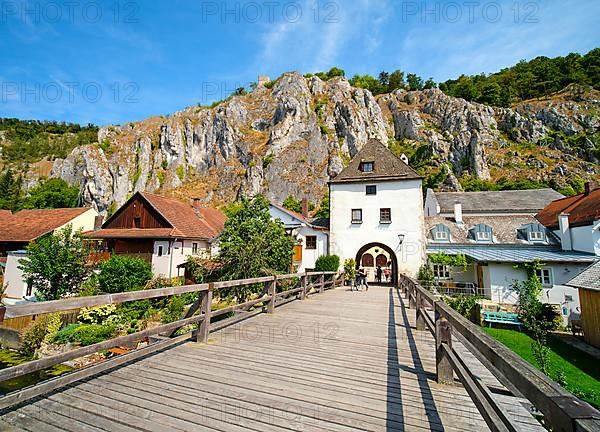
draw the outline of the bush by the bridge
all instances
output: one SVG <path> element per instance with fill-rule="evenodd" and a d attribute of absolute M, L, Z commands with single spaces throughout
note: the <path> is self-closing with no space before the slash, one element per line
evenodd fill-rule
<path fill-rule="evenodd" d="M 333 271 L 337 272 L 340 266 L 340 257 L 336 255 L 322 255 L 316 260 L 315 267 L 315 271 Z"/>

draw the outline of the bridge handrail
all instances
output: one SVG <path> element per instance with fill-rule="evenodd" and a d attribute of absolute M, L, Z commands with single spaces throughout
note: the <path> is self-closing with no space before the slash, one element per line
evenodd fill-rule
<path fill-rule="evenodd" d="M 195 337 L 197 342 L 206 342 L 211 328 L 211 318 L 242 310 L 243 314 L 218 322 L 218 327 L 213 323 L 213 330 L 224 328 L 262 312 L 273 313 L 276 307 L 298 299 L 304 300 L 310 295 L 320 293 L 338 286 L 344 281 L 339 272 L 307 272 L 301 273 L 173 287 L 123 293 L 76 298 L 3 307 L 3 318 L 10 318 L 74 310 L 79 308 L 122 303 L 139 300 L 165 297 L 193 292 L 200 293 L 199 297 L 189 310 L 177 321 L 131 334 L 110 339 L 91 345 L 78 348 L 59 354 L 32 361 L 0 370 L 0 382 L 16 378 L 54 366 L 87 355 L 136 342 L 152 336 L 163 335 L 160 340 L 144 348 L 132 351 L 91 366 L 83 368 L 8 394 L 0 398 L 0 410 L 9 407 L 87 377 Z M 222 288 L 250 285 L 257 283 L 265 283 L 265 289 L 257 298 L 243 303 L 229 306 L 215 311 L 211 310 L 213 291 Z M 298 285 L 282 292 L 277 292 L 277 282 L 290 279 L 297 280 Z M 190 324 L 198 324 L 198 329 L 180 336 L 172 337 L 177 330 Z M 248 312 L 253 307 L 261 304 L 263 308 Z M 317 282 L 310 281 L 316 276 L 320 277 Z"/>
<path fill-rule="evenodd" d="M 483 360 L 493 374 L 503 383 L 508 383 L 542 412 L 554 431 L 600 431 L 600 412 L 587 403 L 577 398 L 498 341 L 484 332 L 475 324 L 471 322 L 423 287 L 416 281 L 404 275 L 400 275 L 399 288 L 408 297 L 410 308 L 416 308 L 417 322 L 417 330 L 429 329 L 436 339 L 436 367 L 438 382 L 445 384 L 452 384 L 455 371 L 490 428 L 497 431 L 510 431 L 514 429 L 510 422 L 492 397 L 490 391 L 468 368 L 461 358 L 460 354 L 452 348 L 452 332 L 456 331 L 466 341 L 465 346 L 477 357 Z M 428 310 L 434 310 L 435 322 L 431 317 Z"/>

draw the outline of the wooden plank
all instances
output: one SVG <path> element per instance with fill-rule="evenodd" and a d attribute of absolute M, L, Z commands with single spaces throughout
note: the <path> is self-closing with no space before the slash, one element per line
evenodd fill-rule
<path fill-rule="evenodd" d="M 0 409 L 4 409 L 21 403 L 37 396 L 51 392 L 66 385 L 108 370 L 172 346 L 191 338 L 192 333 L 188 333 L 180 336 L 153 344 L 149 346 L 82 369 L 77 370 L 23 389 L 10 393 L 0 398 Z"/>
<path fill-rule="evenodd" d="M 164 297 L 194 292 L 200 292 L 208 289 L 208 284 L 201 284 L 197 285 L 190 285 L 138 291 L 103 295 L 86 297 L 77 297 L 59 300 L 43 302 L 39 302 L 10 306 L 5 306 L 5 310 L 4 319 L 33 315 L 44 314 L 90 307 L 112 304 L 117 304 L 131 301 Z"/>
<path fill-rule="evenodd" d="M 143 339 L 149 336 L 158 334 L 187 325 L 196 323 L 204 320 L 203 316 L 198 315 L 190 318 L 148 329 L 129 335 L 115 338 L 95 344 L 79 348 L 60 354 L 32 361 L 4 369 L 0 371 L 0 382 L 45 369 L 61 363 L 87 355 L 115 347 L 129 344 Z"/>

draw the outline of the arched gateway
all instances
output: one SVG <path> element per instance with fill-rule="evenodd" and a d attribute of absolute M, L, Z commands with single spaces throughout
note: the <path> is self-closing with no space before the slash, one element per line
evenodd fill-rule
<path fill-rule="evenodd" d="M 362 262 L 363 268 L 366 260 L 363 260 L 363 256 L 369 255 L 378 257 L 372 268 L 367 267 L 368 279 L 370 282 L 374 281 L 375 274 L 374 273 L 377 265 L 381 265 L 383 269 L 387 266 L 391 271 L 391 276 L 390 281 L 395 284 L 398 280 L 398 261 L 395 252 L 388 246 L 382 243 L 373 242 L 363 246 L 357 251 L 355 259 L 358 268 Z M 387 262 L 383 265 L 383 258 L 380 257 L 385 257 Z M 373 262 L 372 258 L 369 262 Z M 385 276 L 383 280 L 385 283 Z"/>

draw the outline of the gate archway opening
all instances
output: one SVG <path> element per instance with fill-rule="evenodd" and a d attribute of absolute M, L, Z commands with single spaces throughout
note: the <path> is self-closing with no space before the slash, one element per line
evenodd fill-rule
<path fill-rule="evenodd" d="M 382 283 L 391 283 L 391 284 L 396 285 L 398 278 L 398 263 L 396 253 L 388 246 L 381 243 L 370 243 L 361 247 L 358 251 L 355 258 L 357 269 L 362 266 L 367 272 L 368 282 L 375 282 L 377 265 L 381 265 L 382 269 L 388 268 L 390 271 L 390 277 L 389 282 L 386 279 L 384 275 L 382 278 Z M 366 266 L 366 264 L 372 263 L 372 267 Z M 386 262 L 384 267 L 382 264 L 384 263 L 384 258 Z"/>

